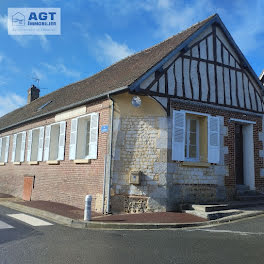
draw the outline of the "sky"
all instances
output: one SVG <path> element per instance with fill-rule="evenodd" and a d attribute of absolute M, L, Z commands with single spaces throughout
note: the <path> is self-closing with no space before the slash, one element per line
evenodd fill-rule
<path fill-rule="evenodd" d="M 196 1 L 166 0 L 43 0 L 0 0 L 0 116 L 26 104 L 27 90 L 33 83 L 40 88 L 40 95 L 42 96 L 66 85 L 88 77 L 100 71 L 123 58 L 154 45 L 204 19 L 217 12 L 227 28 L 256 73 L 259 77 L 264 67 L 264 22 L 263 0 L 250 1 L 246 0 L 202 0 Z M 52 7 L 61 8 L 61 35 L 23 36 L 12 36 L 7 34 L 7 10 L 12 7 Z M 41 80 L 37 84 L 36 79 Z"/>

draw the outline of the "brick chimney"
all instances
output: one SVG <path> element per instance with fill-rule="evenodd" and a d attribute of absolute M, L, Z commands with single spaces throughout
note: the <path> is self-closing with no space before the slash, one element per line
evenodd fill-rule
<path fill-rule="evenodd" d="M 28 89 L 28 94 L 27 103 L 29 104 L 33 101 L 39 98 L 39 96 L 40 90 L 34 85 L 32 85 L 32 87 Z"/>

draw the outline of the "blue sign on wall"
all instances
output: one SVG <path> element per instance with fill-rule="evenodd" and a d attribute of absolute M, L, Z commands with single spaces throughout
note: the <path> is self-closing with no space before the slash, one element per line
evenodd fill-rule
<path fill-rule="evenodd" d="M 101 126 L 101 133 L 107 133 L 108 131 L 108 125 L 105 125 Z"/>

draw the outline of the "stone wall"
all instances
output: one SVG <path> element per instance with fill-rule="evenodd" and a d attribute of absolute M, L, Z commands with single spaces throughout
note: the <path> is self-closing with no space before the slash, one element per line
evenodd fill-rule
<path fill-rule="evenodd" d="M 145 112 L 142 108 L 142 114 L 137 113 L 134 117 L 133 112 L 122 114 L 122 108 L 119 108 L 115 116 L 113 136 L 113 154 L 111 194 L 111 204 L 113 212 L 133 212 L 162 211 L 177 210 L 179 204 L 186 203 L 212 203 L 218 201 L 233 199 L 235 191 L 234 156 L 234 122 L 230 122 L 230 117 L 235 118 L 249 120 L 256 122 L 254 126 L 255 163 L 256 177 L 256 187 L 260 189 L 263 181 L 260 177 L 260 171 L 259 167 L 263 166 L 263 160 L 259 156 L 259 149 L 263 148 L 262 143 L 260 147 L 259 140 L 255 135 L 262 130 L 262 119 L 254 114 L 246 115 L 242 113 L 206 106 L 202 104 L 192 104 L 176 101 L 171 103 L 171 109 L 180 109 L 220 116 L 220 160 L 219 164 L 191 164 L 171 160 L 171 148 L 172 118 L 164 115 L 160 116 L 156 113 L 152 115 L 150 111 Z M 129 176 L 131 171 L 142 171 L 141 183 L 139 185 L 129 184 Z M 156 108 L 161 107 L 157 102 L 153 101 L 152 108 Z M 261 133 L 258 137 L 262 137 Z"/>

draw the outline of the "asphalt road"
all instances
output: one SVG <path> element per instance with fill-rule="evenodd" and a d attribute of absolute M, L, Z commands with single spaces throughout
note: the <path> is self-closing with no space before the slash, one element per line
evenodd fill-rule
<path fill-rule="evenodd" d="M 241 264 L 246 263 L 264 263 L 264 217 L 258 217 L 233 223 L 196 229 L 141 231 L 109 231 L 74 229 L 59 225 L 39 226 L 32 226 L 8 216 L 8 214 L 17 213 L 14 211 L 0 206 L 0 264 L 49 263 L 69 263 L 73 264 L 84 263 L 112 263 L 116 264 L 143 263 L 213 263 L 237 263 Z M 8 225 L 13 228 L 8 228 Z"/>

